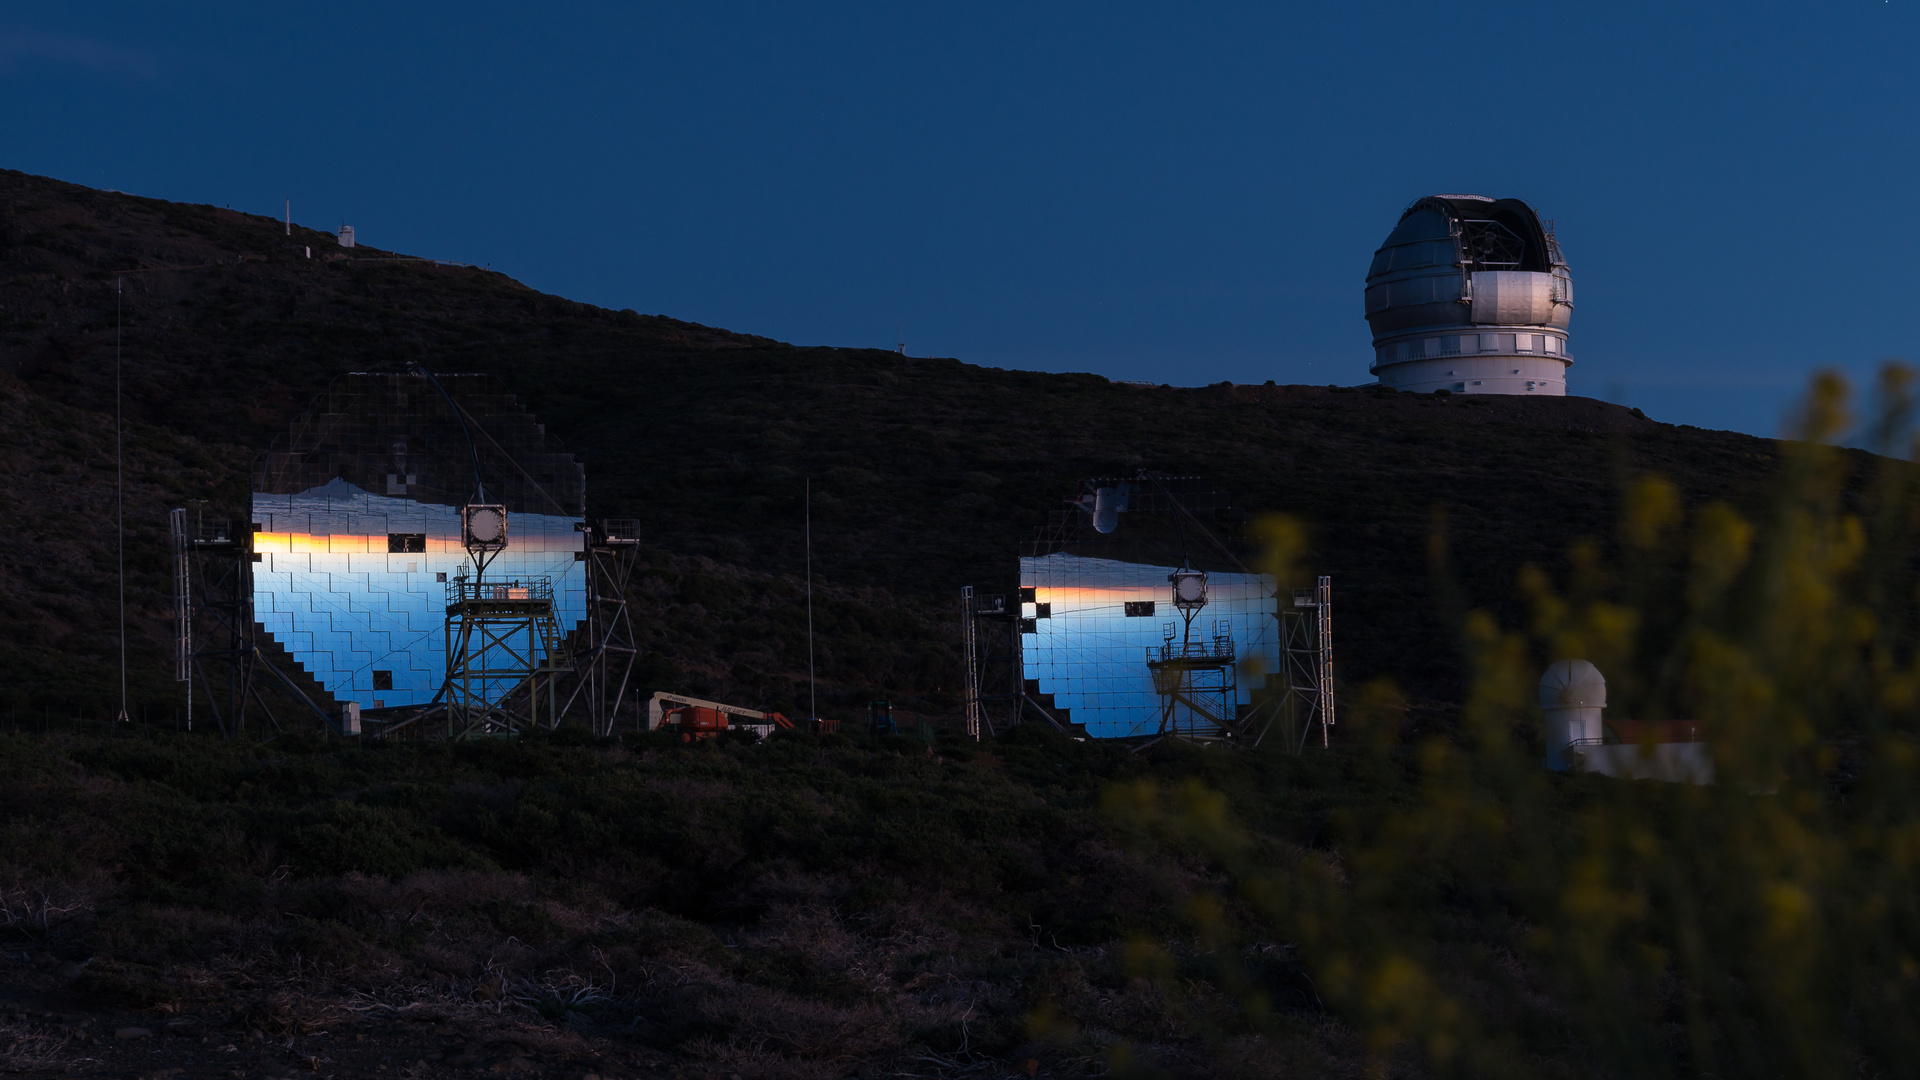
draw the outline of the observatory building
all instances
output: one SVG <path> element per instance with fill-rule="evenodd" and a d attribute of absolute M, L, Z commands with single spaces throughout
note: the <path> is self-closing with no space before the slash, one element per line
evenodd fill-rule
<path fill-rule="evenodd" d="M 1567 330 L 1573 304 L 1570 272 L 1551 229 L 1524 201 L 1453 193 L 1422 198 L 1409 207 L 1374 256 L 1366 281 L 1365 316 L 1372 330 L 1375 359 L 1371 368 L 1381 385 L 1407 391 L 1564 396 L 1569 359 Z"/>
<path fill-rule="evenodd" d="M 509 606 L 543 600 L 559 635 L 571 633 L 585 615 L 584 470 L 519 403 L 485 375 L 442 375 L 443 389 L 412 375 L 357 373 L 340 376 L 253 467 L 253 607 L 260 626 L 336 699 L 376 710 L 434 701 L 449 677 L 450 609 L 486 589 L 485 598 Z M 483 578 L 475 572 L 475 538 L 487 513 L 489 561 Z M 469 507 L 479 474 L 484 474 L 487 507 Z"/>

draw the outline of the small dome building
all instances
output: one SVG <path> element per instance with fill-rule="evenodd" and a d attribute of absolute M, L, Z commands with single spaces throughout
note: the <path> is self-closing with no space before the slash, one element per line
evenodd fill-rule
<path fill-rule="evenodd" d="M 1549 768 L 1564 771 L 1572 765 L 1567 753 L 1578 744 L 1594 744 L 1604 740 L 1603 715 L 1606 704 L 1606 681 L 1596 667 L 1582 658 L 1556 661 L 1543 674 L 1538 684 L 1539 698 L 1546 722 L 1546 761 Z"/>
<path fill-rule="evenodd" d="M 1375 255 L 1366 281 L 1365 316 L 1372 330 L 1375 358 L 1371 370 L 1383 385 L 1407 391 L 1565 396 L 1570 360 L 1567 343 L 1572 301 L 1571 275 L 1551 228 L 1523 200 L 1454 194 L 1425 197 L 1411 204 Z"/>

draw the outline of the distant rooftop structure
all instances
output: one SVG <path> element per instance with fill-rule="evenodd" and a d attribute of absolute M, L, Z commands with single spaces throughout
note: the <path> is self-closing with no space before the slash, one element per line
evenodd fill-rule
<path fill-rule="evenodd" d="M 1471 194 L 1444 194 L 1421 198 L 1408 207 L 1375 255 L 1367 277 L 1364 307 L 1376 354 L 1371 369 L 1382 385 L 1417 392 L 1562 396 L 1567 393 L 1568 329 L 1573 302 L 1570 272 L 1551 227 L 1524 201 Z"/>
<path fill-rule="evenodd" d="M 349 225 L 341 225 L 338 234 L 338 244 L 345 248 L 355 248 L 355 236 L 353 227 Z"/>

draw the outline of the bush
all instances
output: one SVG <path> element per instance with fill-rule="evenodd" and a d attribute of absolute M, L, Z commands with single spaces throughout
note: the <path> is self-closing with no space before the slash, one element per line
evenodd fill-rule
<path fill-rule="evenodd" d="M 1510 630 L 1481 610 L 1459 620 L 1471 677 L 1459 737 L 1430 736 L 1403 750 L 1391 736 L 1395 696 L 1387 686 L 1368 689 L 1348 715 L 1381 737 L 1360 755 L 1410 766 L 1419 784 L 1414 807 L 1348 810 L 1328 848 L 1275 847 L 1235 822 L 1227 800 L 1204 785 L 1142 781 L 1110 794 L 1110 811 L 1171 845 L 1203 851 L 1233 877 L 1232 894 L 1195 893 L 1191 908 L 1199 940 L 1219 958 L 1219 985 L 1239 986 L 1253 1023 L 1274 1001 L 1241 981 L 1228 957 L 1249 934 L 1298 944 L 1317 995 L 1361 1026 L 1380 1065 L 1412 1053 L 1438 1074 L 1537 1076 L 1544 1058 L 1624 1076 L 1910 1074 L 1920 1035 L 1920 632 L 1920 471 L 1908 462 L 1835 448 L 1844 430 L 1845 387 L 1828 375 L 1815 382 L 1770 513 L 1753 521 L 1721 502 L 1687 507 L 1682 491 L 1656 475 L 1632 481 L 1611 553 L 1597 539 L 1576 543 L 1561 581 L 1534 567 L 1519 575 L 1530 622 Z M 1699 724 L 1710 744 L 1716 782 L 1702 786 L 1551 773 L 1542 767 L 1535 680 L 1548 661 L 1588 657 L 1608 675 L 1611 714 Z M 1887 369 L 1867 439 L 1886 452 L 1913 448 L 1911 371 Z M 1285 581 L 1293 551 L 1277 549 L 1271 560 Z"/>

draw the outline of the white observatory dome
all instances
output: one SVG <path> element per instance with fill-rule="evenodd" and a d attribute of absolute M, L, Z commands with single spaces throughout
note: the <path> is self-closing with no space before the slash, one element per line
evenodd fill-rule
<path fill-rule="evenodd" d="M 1425 197 L 1411 204 L 1373 258 L 1365 289 L 1365 314 L 1372 330 L 1376 356 L 1371 369 L 1382 385 L 1408 391 L 1562 396 L 1566 394 L 1567 331 L 1572 305 L 1571 275 L 1550 227 L 1523 201 L 1457 194 Z"/>

